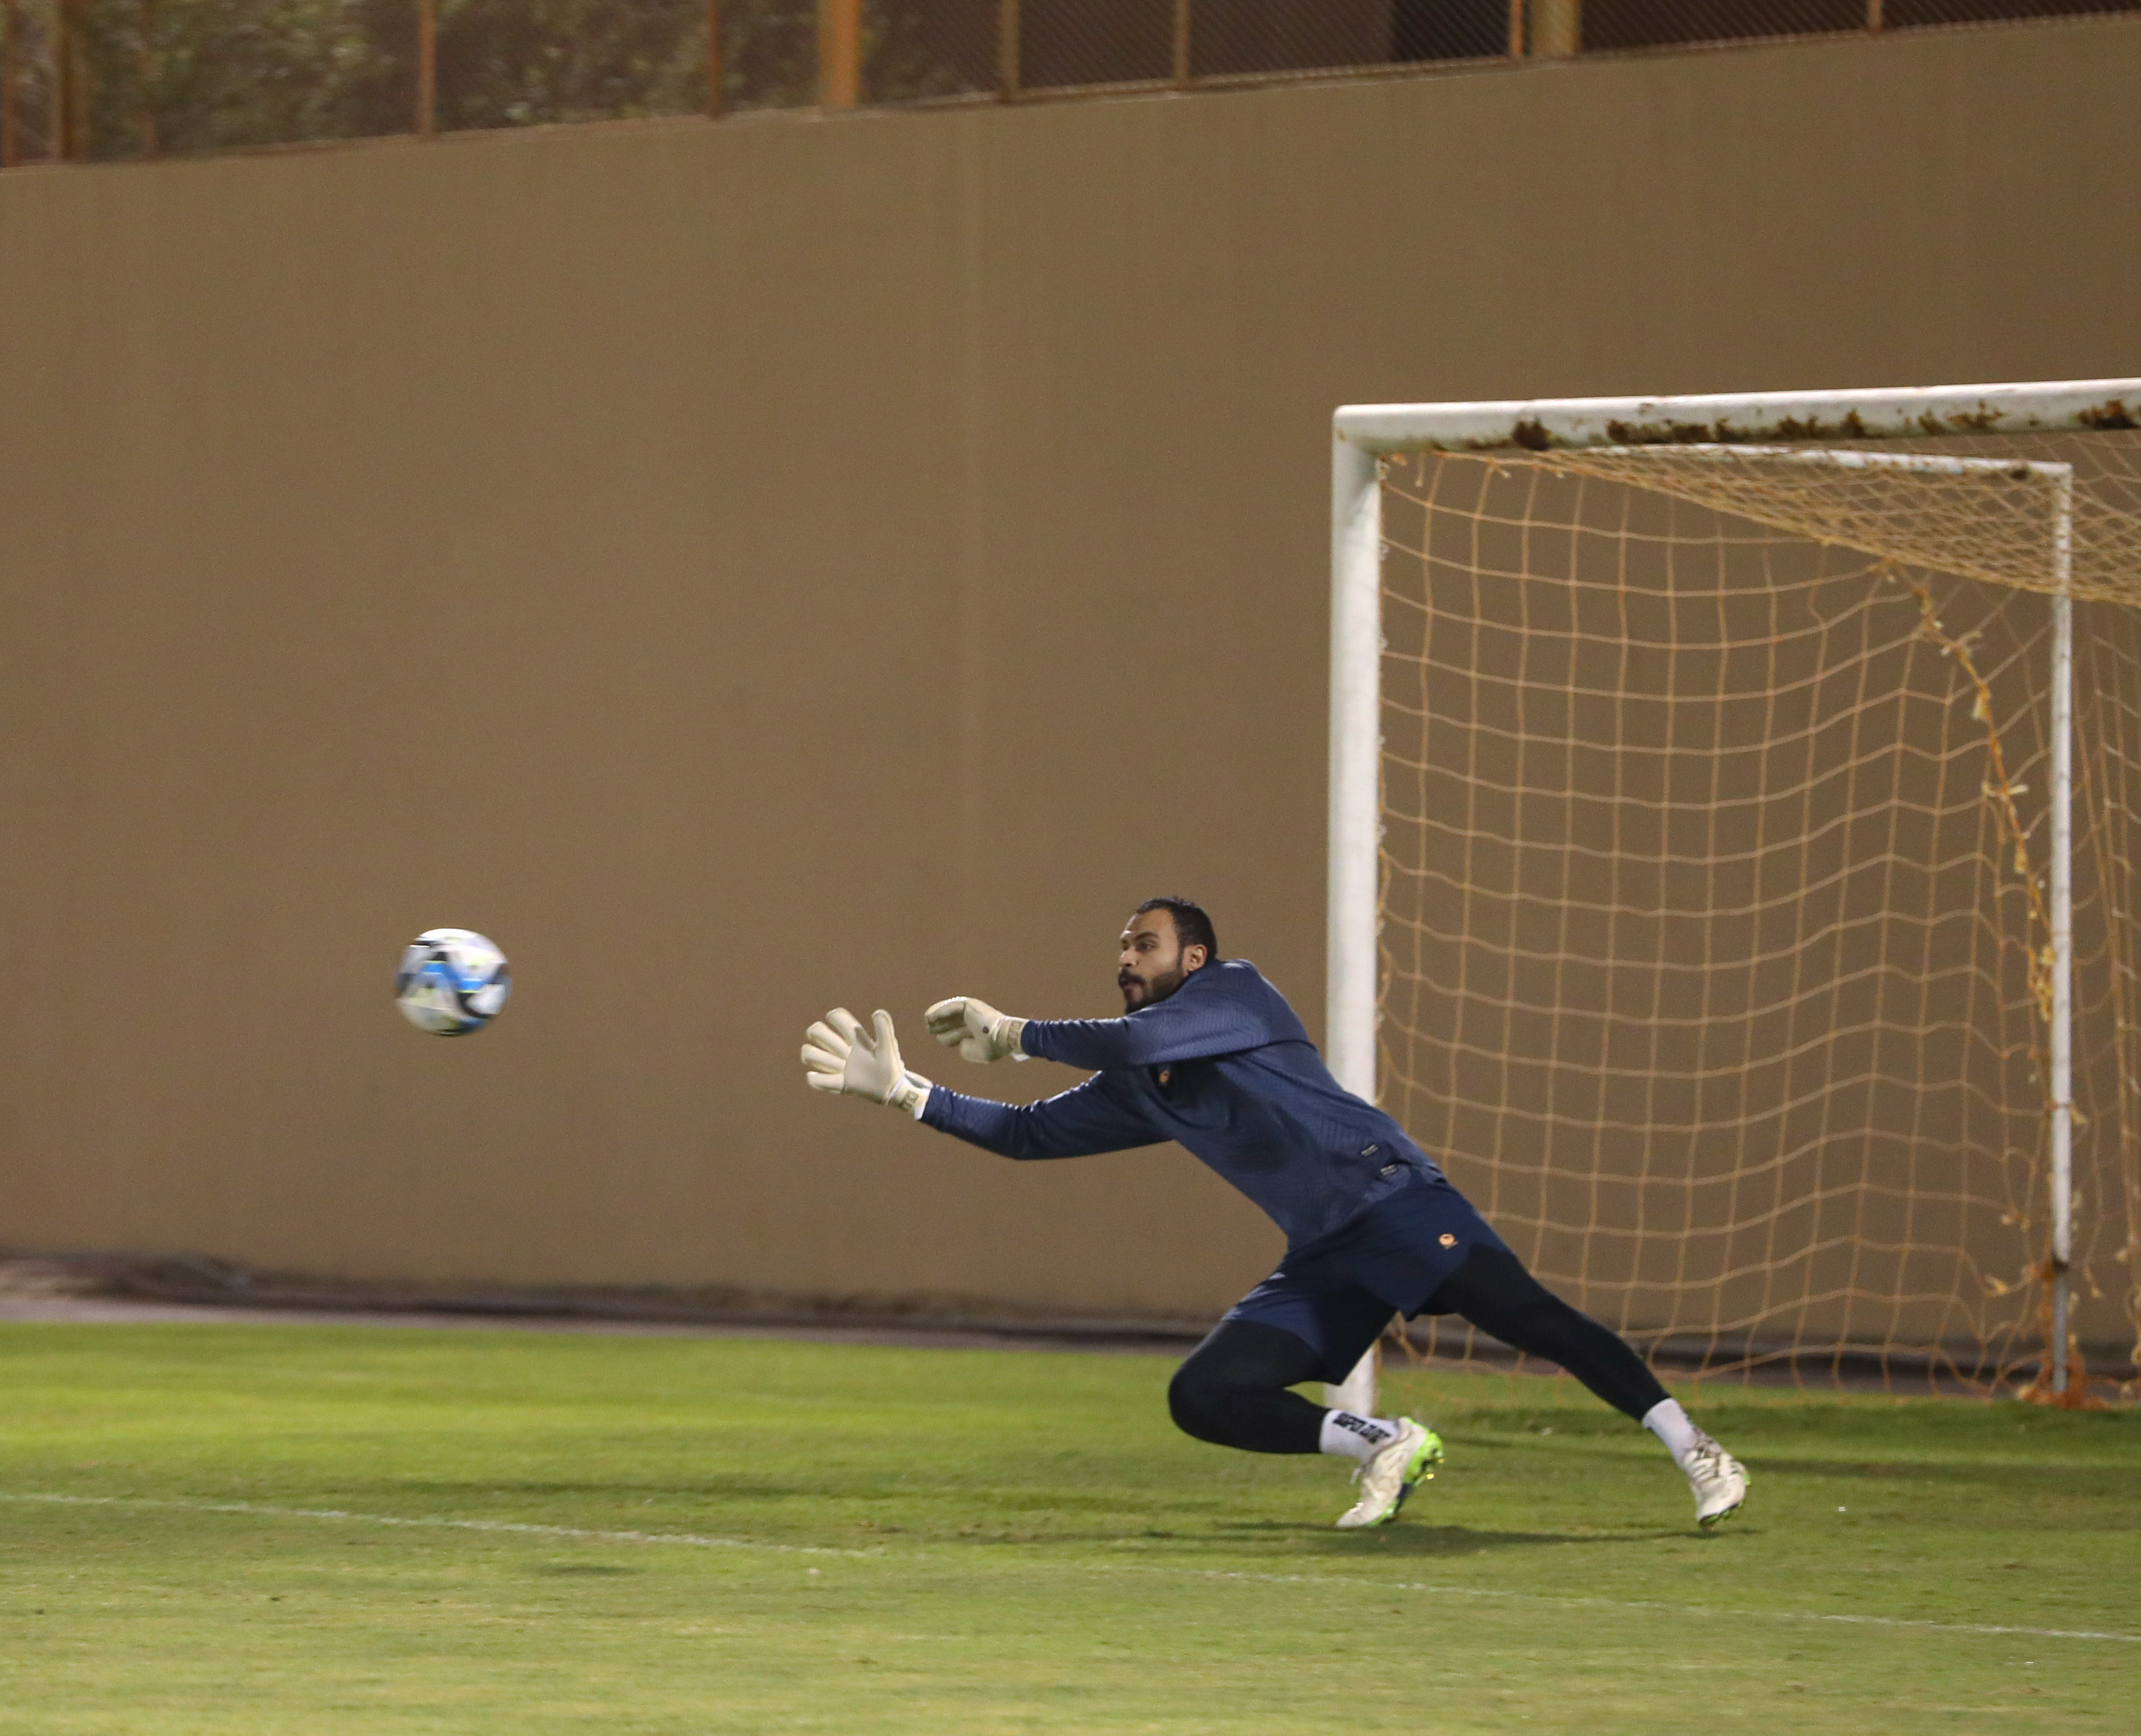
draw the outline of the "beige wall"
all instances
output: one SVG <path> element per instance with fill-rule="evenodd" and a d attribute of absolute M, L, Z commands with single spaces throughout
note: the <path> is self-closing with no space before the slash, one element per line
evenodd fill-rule
<path fill-rule="evenodd" d="M 1033 1014 L 1110 1011 L 1110 935 L 1138 896 L 1189 890 L 1319 1024 L 1326 424 L 1342 400 L 1921 382 L 2141 371 L 2140 24 L 2052 27 L 1123 102 L 637 126 L 0 177 L 0 1241 L 189 1247 L 313 1271 L 514 1280 L 737 1282 L 800 1291 L 952 1291 L 1067 1307 L 1210 1307 L 1261 1274 L 1277 1242 L 1253 1212 L 1173 1151 L 1015 1170 L 857 1104 L 808 1099 L 795 1061 L 802 1025 L 834 999 L 902 1014 L 960 989 Z M 513 953 L 519 996 L 495 1030 L 460 1044 L 417 1037 L 386 1004 L 397 947 L 431 923 L 480 927 Z"/>

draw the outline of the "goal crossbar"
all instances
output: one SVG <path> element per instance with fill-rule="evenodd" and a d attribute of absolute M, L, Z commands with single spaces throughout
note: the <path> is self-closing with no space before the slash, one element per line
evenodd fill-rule
<path fill-rule="evenodd" d="M 2115 378 L 2045 385 L 2003 384 L 1845 391 L 1807 391 L 1346 406 L 1334 413 L 1335 435 L 1368 455 L 1420 451 L 1473 452 L 1702 444 L 1738 446 L 1785 440 L 1850 442 L 1942 435 L 2141 430 L 2141 379 Z"/>

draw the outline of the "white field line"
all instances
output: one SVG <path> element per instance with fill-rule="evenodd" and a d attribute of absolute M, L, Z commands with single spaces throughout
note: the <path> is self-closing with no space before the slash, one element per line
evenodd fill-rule
<path fill-rule="evenodd" d="M 1857 1614 L 1753 1609 L 1526 1592 L 1491 1588 L 1332 1574 L 1287 1574 L 1123 1562 L 1066 1564 L 1058 1571 L 1134 1574 L 1258 1584 L 1364 1588 L 1381 1593 L 1398 1591 L 1548 1605 L 1807 1623 L 1824 1623 L 1961 1635 L 2141 1644 L 2141 1634 L 1970 1623 Z M 441 1529 L 585 1541 L 741 1550 L 862 1560 L 945 1558 L 931 1550 L 855 1550 L 684 1533 L 588 1528 L 528 1522 L 388 1515 L 199 1500 L 0 1492 L 0 1502 L 65 1506 L 159 1509 L 273 1518 L 305 1519 L 409 1528 Z"/>
<path fill-rule="evenodd" d="M 88 1496 L 37 1493 L 0 1493 L 0 1502 L 56 1505 L 168 1509 L 207 1513 L 349 1522 L 386 1527 L 441 1529 L 639 1544 L 662 1544 L 702 1549 L 736 1549 L 804 1555 L 868 1558 L 873 1552 L 681 1533 L 581 1528 L 537 1523 L 431 1517 L 399 1517 L 331 1509 L 309 1509 L 241 1502 L 213 1502 L 198 1500 Z"/>

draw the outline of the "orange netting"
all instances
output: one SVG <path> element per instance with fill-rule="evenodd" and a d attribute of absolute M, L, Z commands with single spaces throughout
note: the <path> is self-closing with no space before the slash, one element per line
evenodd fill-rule
<path fill-rule="evenodd" d="M 2049 1162 L 2048 766 L 2057 479 L 2017 463 L 1940 472 L 1789 453 L 1629 450 L 1399 458 L 1385 463 L 1382 1075 L 1385 1099 L 1552 1286 L 1639 1340 L 1715 1370 L 1867 1368 L 1991 1385 L 2037 1373 L 2045 1360 Z M 1927 441 L 1938 453 L 2073 464 L 2075 634 L 2074 1347 L 2086 1372 L 2130 1384 L 2141 1327 L 2141 1158 L 2137 1158 L 2134 866 L 2141 830 L 2141 435 Z"/>

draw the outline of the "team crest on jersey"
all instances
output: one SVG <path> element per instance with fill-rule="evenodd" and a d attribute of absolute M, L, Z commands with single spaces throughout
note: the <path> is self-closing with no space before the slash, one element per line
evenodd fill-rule
<path fill-rule="evenodd" d="M 1454 1247 L 1458 1239 L 1453 1233 L 1445 1232 L 1440 1237 L 1440 1244 L 1445 1248 Z"/>
<path fill-rule="evenodd" d="M 1157 1082 L 1160 1087 L 1164 1088 L 1170 1084 L 1172 1077 L 1172 1067 L 1163 1067 L 1158 1071 Z"/>

